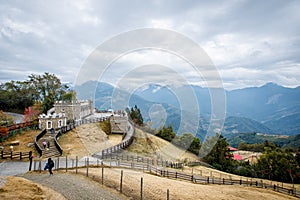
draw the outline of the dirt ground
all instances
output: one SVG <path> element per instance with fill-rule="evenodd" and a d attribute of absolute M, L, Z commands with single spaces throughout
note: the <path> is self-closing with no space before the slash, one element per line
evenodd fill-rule
<path fill-rule="evenodd" d="M 59 193 L 58 193 L 51 189 L 40 185 L 19 177 L 7 177 L 4 185 L 0 190 L 0 199 L 16 199 L 33 200 L 31 199 L 38 200 L 52 199 L 59 200 L 65 200 L 65 198 Z"/>
<path fill-rule="evenodd" d="M 232 185 L 217 185 L 195 184 L 188 182 L 170 179 L 160 177 L 139 171 L 137 171 L 126 169 L 108 168 L 104 168 L 104 185 L 119 190 L 120 186 L 120 178 L 121 170 L 123 170 L 123 193 L 133 199 L 139 199 L 140 195 L 140 188 L 141 178 L 143 178 L 143 199 L 166 199 L 167 195 L 167 189 L 169 189 L 170 199 L 183 199 L 187 200 L 202 199 L 216 199 L 229 200 L 236 199 L 234 200 L 251 199 L 278 200 L 297 199 L 297 198 L 275 192 L 271 190 L 236 185 L 230 186 Z M 89 168 L 89 177 L 93 177 L 97 181 L 101 181 L 101 168 Z M 85 174 L 86 170 L 81 168 L 78 172 Z"/>
<path fill-rule="evenodd" d="M 84 156 L 91 155 L 95 153 L 99 152 L 111 146 L 113 146 L 121 142 L 122 138 L 122 135 L 107 135 L 101 130 L 99 124 L 85 124 L 78 127 L 67 133 L 59 138 L 59 142 L 63 150 L 64 154 L 70 157 L 74 157 L 78 156 L 79 158 Z"/>
<path fill-rule="evenodd" d="M 42 131 L 40 130 L 31 130 L 25 131 L 26 130 L 22 131 L 22 134 L 17 133 L 14 138 L 9 138 L 2 143 L 2 145 L 0 142 L 0 146 L 4 146 L 4 150 L 10 151 L 10 143 L 18 141 L 19 143 L 19 145 L 17 145 L 13 146 L 13 151 L 19 151 L 24 152 L 35 151 L 34 146 L 34 140 L 37 135 Z"/>

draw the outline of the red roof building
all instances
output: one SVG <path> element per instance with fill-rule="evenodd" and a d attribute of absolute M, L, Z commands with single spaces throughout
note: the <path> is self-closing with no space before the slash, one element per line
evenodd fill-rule
<path fill-rule="evenodd" d="M 238 154 L 233 154 L 234 157 L 232 158 L 235 160 L 239 160 L 237 161 L 243 160 L 242 156 Z"/>

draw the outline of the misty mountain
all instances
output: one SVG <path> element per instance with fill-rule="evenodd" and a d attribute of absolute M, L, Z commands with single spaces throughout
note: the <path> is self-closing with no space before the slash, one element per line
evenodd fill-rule
<path fill-rule="evenodd" d="M 77 95 L 77 99 L 94 99 L 94 103 L 96 108 L 110 108 L 114 110 L 124 110 L 128 106 L 133 108 L 136 104 L 140 109 L 145 122 L 153 121 L 152 126 L 154 128 L 158 128 L 164 125 L 172 125 L 174 131 L 178 131 L 180 127 L 179 126 L 181 123 L 181 130 L 184 132 L 189 130 L 189 127 L 196 127 L 188 120 L 183 121 L 185 122 L 180 123 L 182 115 L 182 112 L 177 108 L 173 106 L 166 103 L 160 102 L 160 103 L 147 100 L 135 94 L 129 94 L 125 91 L 114 87 L 111 85 L 106 83 L 93 81 L 89 81 L 75 88 Z M 196 130 L 197 133 L 204 135 L 205 133 L 203 126 L 202 129 Z M 187 114 L 184 116 L 190 116 L 193 114 Z M 123 102 L 124 98 L 127 101 Z M 185 113 L 187 111 L 182 111 Z"/>
<path fill-rule="evenodd" d="M 226 91 L 227 101 L 227 117 L 221 134 L 226 135 L 241 133 L 252 132 L 272 134 L 295 134 L 299 133 L 299 109 L 299 105 L 297 98 L 299 99 L 299 88 L 292 89 L 272 84 L 268 84 L 261 87 L 248 88 L 230 91 Z M 135 104 L 140 108 L 145 121 L 152 121 L 153 128 L 157 128 L 164 124 L 173 126 L 176 132 L 179 128 L 179 124 L 183 125 L 183 130 L 188 130 L 188 127 L 195 126 L 195 124 L 191 124 L 190 120 L 182 119 L 182 113 L 187 113 L 188 117 L 191 114 L 189 110 L 181 110 L 179 101 L 175 93 L 168 86 L 150 85 L 137 89 L 134 94 L 129 94 L 125 91 L 120 90 L 107 83 L 99 83 L 94 81 L 90 81 L 82 85 L 76 87 L 77 95 L 79 99 L 95 98 L 95 104 L 96 108 L 104 108 L 123 109 L 128 105 L 132 108 Z M 210 121 L 210 110 L 211 108 L 209 90 L 198 86 L 183 86 L 179 89 L 180 93 L 184 95 L 184 91 L 187 91 L 186 87 L 192 88 L 198 101 L 200 112 L 198 127 L 196 133 L 198 137 L 202 139 L 205 135 Z M 128 102 L 118 104 L 118 98 L 124 96 L 129 97 Z M 183 99 L 189 103 L 189 99 Z M 96 88 L 94 91 L 89 88 Z M 185 121 L 180 123 L 181 119 Z"/>
<path fill-rule="evenodd" d="M 263 86 L 247 88 L 230 91 L 226 91 L 226 114 L 235 118 L 225 119 L 227 123 L 231 123 L 233 119 L 235 119 L 236 123 L 244 123 L 247 118 L 250 124 L 252 124 L 248 129 L 254 132 L 261 132 L 293 135 L 300 133 L 300 87 L 294 88 L 286 88 L 273 83 L 269 83 Z M 176 97 L 166 86 L 152 85 L 138 90 L 136 94 L 144 98 L 158 102 L 162 102 L 176 106 L 181 104 L 175 101 Z M 211 100 L 209 90 L 208 88 L 204 88 L 197 86 L 182 86 L 182 90 L 188 87 L 192 87 L 196 95 L 201 113 L 201 115 L 205 117 L 210 115 L 211 106 L 210 102 Z M 243 128 L 237 130 L 245 132 L 247 129 Z M 230 132 L 226 125 L 225 132 Z M 256 120 L 255 124 L 250 120 Z M 240 125 L 240 128 L 247 125 Z M 189 99 L 185 99 L 185 101 L 189 101 Z M 239 116 L 241 119 L 237 120 Z M 262 123 L 259 125 L 256 123 Z"/>

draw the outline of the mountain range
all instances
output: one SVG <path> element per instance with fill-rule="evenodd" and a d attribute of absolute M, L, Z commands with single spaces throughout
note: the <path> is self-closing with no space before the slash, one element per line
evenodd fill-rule
<path fill-rule="evenodd" d="M 226 97 L 226 117 L 223 129 L 219 131 L 224 135 L 231 135 L 241 133 L 254 133 L 293 135 L 300 134 L 300 87 L 294 88 L 287 88 L 273 83 L 269 83 L 260 87 L 253 87 L 240 89 L 229 91 L 223 90 Z M 79 99 L 94 99 L 96 108 L 103 108 L 124 109 L 124 105 L 117 103 L 115 96 L 130 96 L 128 102 L 128 106 L 132 107 L 136 104 L 141 110 L 145 121 L 154 120 L 153 124 L 157 127 L 161 124 L 171 124 L 175 131 L 179 129 L 179 125 L 183 114 L 192 115 L 193 106 L 191 98 L 184 98 L 185 105 L 189 105 L 185 111 L 181 109 L 181 103 L 177 95 L 170 87 L 153 84 L 147 85 L 137 89 L 133 94 L 128 94 L 126 91 L 118 89 L 107 83 L 90 81 L 76 87 L 77 95 Z M 175 90 L 180 92 L 180 96 L 185 95 L 185 91 L 189 91 L 190 89 L 194 92 L 198 108 L 201 112 L 199 118 L 199 126 L 196 133 L 199 138 L 203 138 L 209 125 L 211 112 L 211 98 L 210 94 L 214 89 L 210 89 L 192 85 L 183 85 Z M 190 127 L 195 125 L 189 120 L 184 119 L 182 127 Z M 97 88 L 93 91 L 89 88 Z"/>

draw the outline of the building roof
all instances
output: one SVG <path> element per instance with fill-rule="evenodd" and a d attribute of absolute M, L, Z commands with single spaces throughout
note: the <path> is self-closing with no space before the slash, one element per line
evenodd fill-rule
<path fill-rule="evenodd" d="M 230 146 L 228 147 L 230 151 L 237 151 L 238 149 Z"/>
<path fill-rule="evenodd" d="M 233 154 L 234 157 L 233 158 L 234 160 L 238 160 L 238 161 L 242 160 L 242 156 L 238 154 Z"/>

